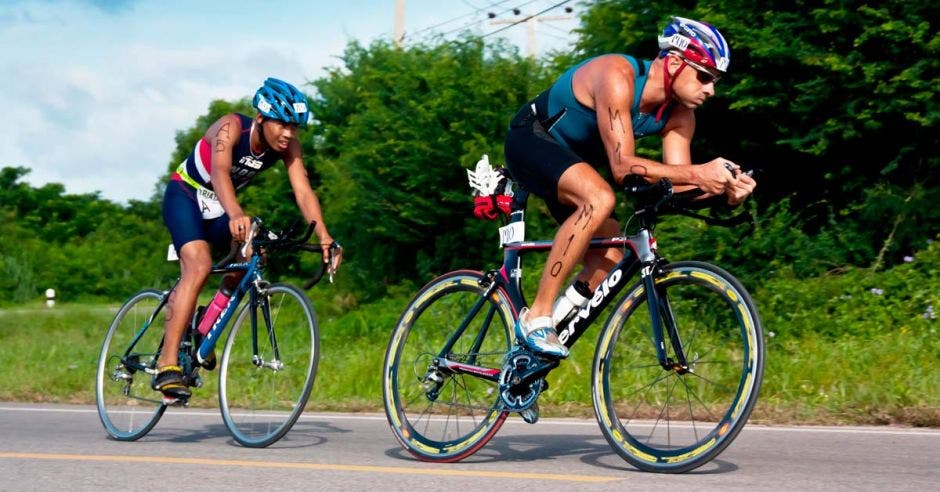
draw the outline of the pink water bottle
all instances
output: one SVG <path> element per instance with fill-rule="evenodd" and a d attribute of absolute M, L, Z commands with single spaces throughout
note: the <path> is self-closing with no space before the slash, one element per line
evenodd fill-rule
<path fill-rule="evenodd" d="M 203 336 L 207 335 L 228 303 L 232 292 L 223 287 L 216 294 L 206 309 L 202 319 L 197 328 L 199 333 Z"/>

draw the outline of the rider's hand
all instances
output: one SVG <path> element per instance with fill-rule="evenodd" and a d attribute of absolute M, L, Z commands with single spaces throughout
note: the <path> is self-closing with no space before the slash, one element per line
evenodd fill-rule
<path fill-rule="evenodd" d="M 725 193 L 729 185 L 734 179 L 734 173 L 738 174 L 739 166 L 726 159 L 719 157 L 705 164 L 693 166 L 695 171 L 694 184 L 706 193 L 710 195 L 719 195 Z"/>
<path fill-rule="evenodd" d="M 230 217 L 229 222 L 229 227 L 232 238 L 234 241 L 244 243 L 247 239 L 251 225 L 251 218 L 244 214 L 236 216 Z"/>
<path fill-rule="evenodd" d="M 329 262 L 328 271 L 331 275 L 336 272 L 336 271 L 342 262 L 343 254 L 343 248 L 331 238 L 325 238 L 323 245 L 324 248 L 329 248 L 327 254 L 323 255 L 324 263 Z M 337 247 L 333 248 L 334 243 Z"/>
<path fill-rule="evenodd" d="M 753 191 L 756 186 L 756 182 L 750 175 L 742 173 L 738 173 L 736 178 L 730 182 L 727 188 L 726 193 L 729 205 L 737 205 L 744 201 Z"/>

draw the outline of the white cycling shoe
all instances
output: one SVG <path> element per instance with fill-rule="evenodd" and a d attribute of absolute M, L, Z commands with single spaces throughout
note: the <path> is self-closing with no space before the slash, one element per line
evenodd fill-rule
<path fill-rule="evenodd" d="M 558 359 L 563 359 L 569 356 L 569 348 L 560 342 L 554 327 L 551 316 L 543 316 L 531 320 L 527 320 L 528 308 L 523 308 L 515 325 L 514 330 L 516 338 L 522 341 L 528 349 L 540 355 Z"/>

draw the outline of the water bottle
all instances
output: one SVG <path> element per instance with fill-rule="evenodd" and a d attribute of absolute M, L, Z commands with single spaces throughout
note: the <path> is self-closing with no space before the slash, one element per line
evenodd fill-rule
<path fill-rule="evenodd" d="M 217 320 L 219 316 L 228 304 L 232 291 L 222 286 L 206 308 L 202 318 L 197 328 L 198 331 L 203 337 L 207 335 Z"/>
<path fill-rule="evenodd" d="M 552 319 L 554 326 L 558 327 L 568 323 L 579 312 L 581 308 L 585 306 L 592 296 L 592 293 L 587 283 L 576 279 L 556 301 L 553 308 Z"/>

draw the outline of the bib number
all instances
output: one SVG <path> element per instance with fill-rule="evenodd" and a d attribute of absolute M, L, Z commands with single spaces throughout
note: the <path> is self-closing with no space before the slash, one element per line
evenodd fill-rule
<path fill-rule="evenodd" d="M 214 219 L 219 217 L 225 213 L 223 208 L 215 193 L 212 191 L 201 187 L 197 189 L 197 202 L 203 219 Z"/>
<path fill-rule="evenodd" d="M 500 246 L 510 243 L 520 242 L 524 240 L 525 235 L 524 222 L 515 222 L 499 228 L 500 238 Z"/>

